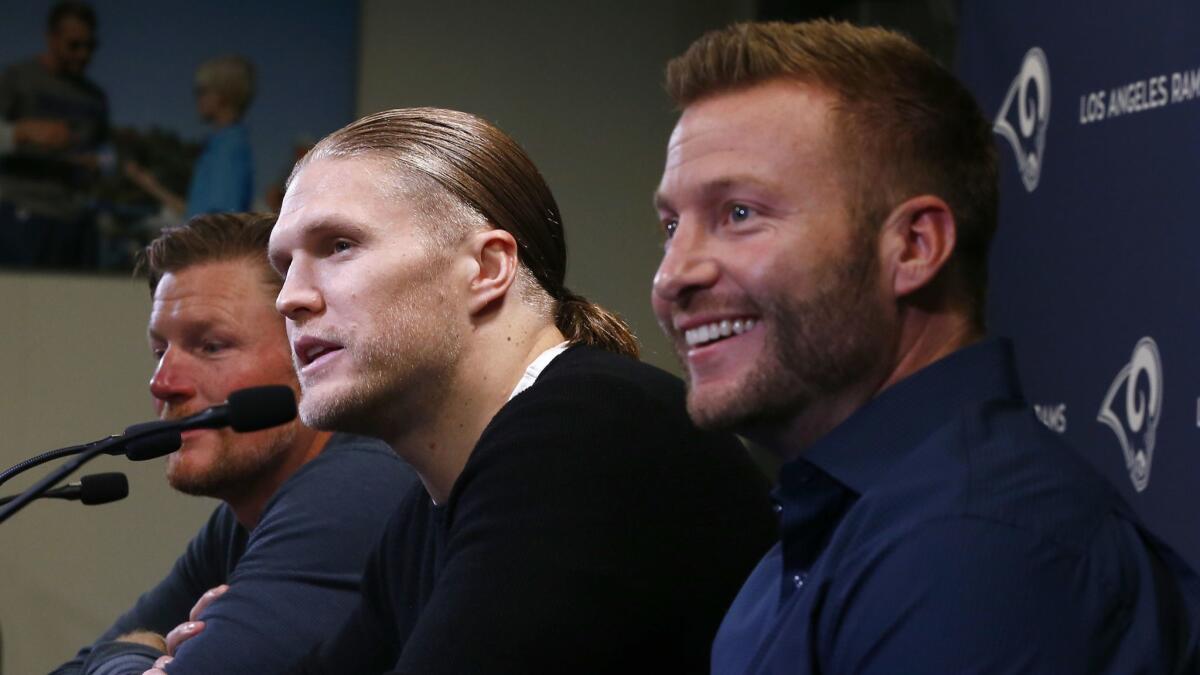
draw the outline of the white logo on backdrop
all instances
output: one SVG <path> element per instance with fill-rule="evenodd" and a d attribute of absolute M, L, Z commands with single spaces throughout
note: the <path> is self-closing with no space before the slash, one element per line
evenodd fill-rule
<path fill-rule="evenodd" d="M 1046 427 L 1055 432 L 1061 434 L 1065 433 L 1067 429 L 1067 407 L 1066 403 L 1053 403 L 1051 404 L 1034 404 L 1034 410 L 1038 418 Z"/>
<path fill-rule="evenodd" d="M 993 131 L 1008 140 L 1014 151 L 1023 182 L 1027 190 L 1031 192 L 1037 187 L 1042 166 L 1046 132 L 1048 126 L 1050 110 L 1050 78 L 1046 56 L 1040 48 L 1034 46 L 1026 53 L 1020 71 L 1010 86 L 1000 110 L 994 121 Z"/>
<path fill-rule="evenodd" d="M 1113 429 L 1122 448 L 1131 480 L 1136 491 L 1142 492 L 1148 485 L 1156 438 L 1156 432 L 1163 403 L 1163 372 L 1161 359 L 1155 341 L 1147 336 L 1139 340 L 1134 349 L 1130 360 L 1117 375 L 1104 398 L 1097 420 Z"/>

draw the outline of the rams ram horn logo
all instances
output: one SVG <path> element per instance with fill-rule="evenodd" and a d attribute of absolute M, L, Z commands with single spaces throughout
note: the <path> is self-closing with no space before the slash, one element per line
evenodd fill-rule
<path fill-rule="evenodd" d="M 1041 172 L 1046 133 L 1049 120 L 1051 99 L 1049 70 L 1045 55 L 1039 47 L 1033 47 L 1026 53 L 1020 71 L 1010 86 L 1000 110 L 994 121 L 993 131 L 1009 141 L 1015 154 L 1019 170 L 1026 189 L 1031 192 L 1037 187 Z"/>
<path fill-rule="evenodd" d="M 1111 385 L 1101 407 L 1097 420 L 1113 429 L 1122 448 L 1131 480 L 1136 491 L 1142 492 L 1148 484 L 1156 439 L 1156 432 L 1163 403 L 1163 373 L 1161 360 L 1155 340 L 1144 336 L 1134 348 L 1131 359 L 1121 370 Z"/>

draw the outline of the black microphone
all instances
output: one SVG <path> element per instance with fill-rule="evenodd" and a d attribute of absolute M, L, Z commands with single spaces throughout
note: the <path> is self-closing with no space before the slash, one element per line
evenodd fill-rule
<path fill-rule="evenodd" d="M 86 505 L 95 505 L 113 502 L 125 498 L 129 492 L 128 480 L 124 474 L 115 472 L 81 476 L 80 481 L 47 491 L 41 498 L 55 498 L 67 500 L 77 500 Z M 0 505 L 6 504 L 20 495 L 0 498 Z"/>
<path fill-rule="evenodd" d="M 90 443 L 53 450 L 23 461 L 0 472 L 0 484 L 29 469 L 52 460 L 83 453 L 102 446 L 106 454 L 117 456 L 124 455 L 134 460 L 148 459 L 168 454 L 179 448 L 182 443 L 180 431 L 172 428 L 159 429 L 147 425 L 159 425 L 158 421 L 134 426 L 127 429 L 125 434 L 111 436 Z M 130 430 L 142 432 L 148 429 L 148 433 L 129 434 Z"/>
<path fill-rule="evenodd" d="M 132 425 L 125 430 L 124 436 L 131 438 L 122 446 L 117 446 L 107 454 L 118 455 L 124 454 L 131 461 L 142 461 L 163 456 L 179 449 L 182 444 L 181 432 L 177 429 L 170 428 L 154 430 L 161 422 L 156 421 Z M 152 429 L 151 434 L 144 436 L 137 435 L 145 429 Z"/>
<path fill-rule="evenodd" d="M 159 420 L 132 425 L 125 430 L 124 436 L 133 439 L 127 443 L 125 453 L 130 460 L 142 461 L 162 456 L 174 451 L 180 446 L 179 436 L 181 432 L 193 429 L 230 427 L 236 432 L 252 432 L 280 425 L 295 419 L 297 412 L 294 392 L 286 385 L 270 385 L 239 390 L 231 393 L 226 403 L 211 407 L 193 415 L 175 420 Z"/>
<path fill-rule="evenodd" d="M 81 476 L 79 481 L 46 492 L 42 497 L 70 500 L 77 500 L 86 505 L 95 505 L 113 502 L 123 499 L 129 494 L 129 486 L 127 478 L 123 473 L 114 472 Z"/>
<path fill-rule="evenodd" d="M 228 426 L 239 432 L 255 431 L 286 423 L 296 417 L 295 397 L 291 389 L 283 384 L 241 390 L 231 393 L 226 404 L 216 406 L 179 420 L 164 420 L 136 425 L 121 436 L 113 436 L 85 446 L 46 453 L 41 457 L 34 459 L 38 462 L 47 461 L 49 455 L 60 453 L 81 454 L 44 477 L 10 503 L 0 507 L 0 523 L 4 522 L 23 507 L 92 459 L 119 446 L 127 447 L 134 441 L 154 436 L 166 430 L 177 432 L 200 428 L 217 428 Z M 168 454 L 172 449 L 163 449 L 170 444 L 152 443 L 160 454 Z M 6 472 L 10 476 L 29 466 L 15 467 Z"/>
<path fill-rule="evenodd" d="M 296 418 L 297 410 L 294 392 L 286 385 L 270 385 L 239 390 L 231 393 L 226 405 L 213 407 L 194 418 L 210 413 L 205 419 L 193 421 L 180 431 L 194 428 L 215 428 L 229 425 L 235 432 L 252 432 L 284 424 Z"/>

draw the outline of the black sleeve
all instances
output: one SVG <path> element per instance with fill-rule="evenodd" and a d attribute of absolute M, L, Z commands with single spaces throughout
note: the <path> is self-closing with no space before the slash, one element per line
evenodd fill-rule
<path fill-rule="evenodd" d="M 428 500 L 427 493 L 419 487 L 415 487 L 394 514 L 380 542 L 369 558 L 363 577 L 359 602 L 348 618 L 331 637 L 309 653 L 303 661 L 286 670 L 293 675 L 338 675 L 342 673 L 383 673 L 395 663 L 399 654 L 395 616 L 389 603 L 394 585 L 392 571 L 404 569 L 401 558 L 408 557 L 402 552 L 414 549 L 409 540 L 423 536 L 418 531 L 424 523 L 418 511 L 421 500 Z M 412 592 L 403 592 L 414 604 L 417 599 Z"/>
<path fill-rule="evenodd" d="M 339 451 L 333 456 L 321 456 L 290 480 L 253 533 L 245 552 L 229 580 L 230 588 L 199 617 L 206 622 L 204 631 L 182 645 L 169 669 L 172 675 L 223 673 L 280 673 L 342 625 L 358 601 L 363 567 L 388 518 L 399 500 L 416 481 L 410 469 L 389 453 Z"/>
<path fill-rule="evenodd" d="M 70 675 L 87 672 L 111 658 L 120 658 L 125 652 L 139 654 L 152 650 L 140 645 L 112 642 L 118 636 L 136 630 L 145 630 L 164 634 L 186 619 L 193 605 L 203 592 L 224 582 L 227 577 L 229 548 L 231 542 L 237 535 L 236 521 L 226 507 L 222 506 L 215 510 L 201 530 L 189 543 L 183 555 L 176 560 L 169 574 L 153 588 L 139 597 L 134 606 L 119 617 L 100 637 L 94 644 L 82 648 L 73 659 L 54 670 L 52 675 Z M 93 658 L 92 651 L 102 645 L 104 654 Z"/>
<path fill-rule="evenodd" d="M 448 539 L 436 582 L 394 669 L 406 675 L 476 673 L 707 672 L 710 643 L 726 607 L 775 533 L 765 484 L 733 437 L 698 433 L 686 418 L 680 392 L 664 398 L 649 395 L 638 383 L 598 376 L 542 381 L 505 407 L 486 431 L 447 504 Z"/>
<path fill-rule="evenodd" d="M 224 561 L 209 557 L 200 574 L 189 575 L 203 580 L 170 587 L 177 599 L 171 611 L 161 611 L 162 617 L 141 625 L 124 617 L 101 639 L 119 636 L 130 624 L 164 634 L 187 618 L 193 604 L 205 590 L 226 582 L 231 587 L 199 617 L 206 622 L 204 631 L 181 646 L 170 668 L 172 675 L 195 673 L 285 672 L 286 667 L 341 625 L 357 601 L 363 565 L 395 505 L 417 480 L 410 469 L 387 450 L 344 448 L 324 453 L 297 472 L 270 501 L 260 522 L 243 546 L 226 546 Z M 139 645 L 104 643 L 103 658 L 92 658 L 96 675 L 140 674 L 136 660 L 128 657 Z M 144 600 L 161 590 L 157 588 L 142 598 L 131 614 L 144 617 Z M 129 670 L 112 670 L 109 659 L 128 663 Z"/>

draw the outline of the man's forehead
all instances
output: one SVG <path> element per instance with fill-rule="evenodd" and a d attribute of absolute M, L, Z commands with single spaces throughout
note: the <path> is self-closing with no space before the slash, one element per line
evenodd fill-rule
<path fill-rule="evenodd" d="M 401 201 L 391 189 L 386 167 L 381 160 L 369 157 L 327 158 L 315 160 L 303 167 L 293 178 L 282 203 L 278 220 L 270 238 L 273 245 L 283 235 L 290 235 L 322 224 L 335 223 L 365 223 L 376 219 L 381 209 L 396 208 Z"/>
<path fill-rule="evenodd" d="M 825 163 L 832 159 L 831 115 L 834 96 L 826 90 L 801 83 L 781 80 L 703 98 L 685 109 L 672 134 L 668 145 L 664 178 L 660 191 L 670 188 L 667 181 L 684 179 L 689 183 L 727 182 L 737 179 L 737 174 L 774 173 L 782 166 Z"/>
<path fill-rule="evenodd" d="M 165 309 L 168 305 L 174 308 L 200 308 L 211 306 L 227 308 L 234 304 L 253 301 L 262 298 L 264 304 L 273 304 L 274 288 L 265 280 L 264 263 L 248 259 L 230 260 L 199 263 L 180 269 L 168 272 L 163 275 L 155 288 L 152 300 L 155 310 Z"/>
<path fill-rule="evenodd" d="M 699 142 L 714 143 L 732 149 L 753 145 L 768 147 L 790 142 L 811 132 L 828 131 L 836 96 L 824 88 L 790 80 L 776 80 L 750 87 L 717 94 L 703 98 L 685 108 L 671 136 L 667 152 Z"/>
<path fill-rule="evenodd" d="M 382 159 L 369 156 L 327 157 L 313 160 L 304 165 L 292 178 L 285 193 L 280 215 L 284 216 L 316 198 L 328 195 L 336 196 L 347 192 L 362 191 L 371 191 L 382 195 L 386 193 L 386 166 Z"/>

